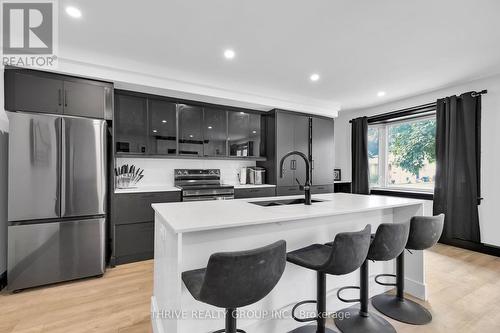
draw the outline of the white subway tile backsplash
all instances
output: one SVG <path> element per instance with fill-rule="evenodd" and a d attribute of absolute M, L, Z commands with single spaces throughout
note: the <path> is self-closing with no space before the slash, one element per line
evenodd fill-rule
<path fill-rule="evenodd" d="M 238 175 L 240 168 L 253 166 L 257 165 L 255 161 L 225 160 L 186 159 L 167 159 L 145 158 L 117 158 L 116 163 L 118 167 L 125 164 L 134 165 L 138 168 L 144 169 L 144 177 L 138 185 L 141 186 L 173 186 L 174 182 L 174 169 L 220 169 L 223 184 L 239 184 Z"/>

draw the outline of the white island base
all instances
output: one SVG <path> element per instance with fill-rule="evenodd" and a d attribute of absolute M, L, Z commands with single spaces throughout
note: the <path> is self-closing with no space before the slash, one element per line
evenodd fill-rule
<path fill-rule="evenodd" d="M 238 251 L 264 246 L 281 239 L 287 241 L 287 252 L 313 244 L 332 241 L 337 233 L 360 230 L 370 223 L 374 232 L 379 224 L 407 221 L 414 215 L 423 215 L 423 201 L 390 197 L 370 196 L 337 193 L 333 194 L 314 195 L 313 199 L 325 200 L 310 206 L 296 205 L 262 207 L 249 202 L 271 200 L 267 198 L 181 203 L 154 204 L 155 220 L 154 293 L 152 299 L 152 325 L 155 333 L 205 333 L 224 328 L 223 310 L 197 301 L 191 296 L 180 278 L 183 271 L 205 267 L 211 254 L 222 251 Z M 305 324 L 294 321 L 289 314 L 294 304 L 303 300 L 312 300 L 316 298 L 316 272 L 288 263 L 283 276 L 273 291 L 261 301 L 253 305 L 240 309 L 244 318 L 238 319 L 238 328 L 251 332 L 267 333 L 287 332 Z M 424 260 L 422 250 L 406 255 L 405 274 L 406 292 L 421 299 L 426 299 L 426 290 L 424 278 Z M 338 301 L 335 291 L 344 286 L 359 285 L 359 270 L 344 276 L 327 276 L 327 309 L 329 313 L 351 305 Z M 376 274 L 396 272 L 394 261 L 370 263 L 370 296 L 386 291 L 387 287 L 378 286 L 372 279 Z M 358 298 L 355 293 L 346 291 L 344 297 Z M 314 311 L 314 304 L 303 309 Z M 276 197 L 273 199 L 299 198 L 295 197 Z"/>

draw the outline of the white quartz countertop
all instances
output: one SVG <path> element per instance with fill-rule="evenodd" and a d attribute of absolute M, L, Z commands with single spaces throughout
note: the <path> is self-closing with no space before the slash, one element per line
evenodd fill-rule
<path fill-rule="evenodd" d="M 118 194 L 125 193 L 138 193 L 157 192 L 180 191 L 180 189 L 174 186 L 170 185 L 153 185 L 149 186 L 140 186 L 133 188 L 122 189 L 116 188 L 114 193 Z M 251 184 L 235 184 L 234 187 L 236 189 L 240 189 L 263 188 L 273 188 L 277 185 L 267 184 L 261 184 L 257 185 Z"/>
<path fill-rule="evenodd" d="M 116 188 L 115 191 L 116 194 L 125 193 L 137 193 L 158 192 L 179 191 L 180 191 L 180 189 L 174 186 L 163 185 L 160 185 L 156 186 L 141 186 L 133 188 L 122 189 Z"/>
<path fill-rule="evenodd" d="M 152 207 L 175 233 L 193 232 L 251 225 L 299 220 L 317 217 L 330 216 L 409 206 L 423 204 L 423 201 L 419 200 L 385 196 L 347 194 L 343 193 L 313 195 L 312 199 L 323 200 L 308 206 L 302 204 L 264 207 L 250 203 L 257 201 L 279 200 L 299 198 L 303 198 L 304 196 L 271 197 L 233 200 L 153 204 Z"/>
<path fill-rule="evenodd" d="M 236 189 L 243 189 L 262 188 L 272 188 L 276 187 L 276 185 L 268 184 L 257 184 L 259 185 L 253 184 L 235 184 L 234 187 Z"/>

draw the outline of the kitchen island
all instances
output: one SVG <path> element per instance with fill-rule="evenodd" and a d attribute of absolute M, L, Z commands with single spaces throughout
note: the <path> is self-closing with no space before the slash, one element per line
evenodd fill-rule
<path fill-rule="evenodd" d="M 212 252 L 235 251 L 256 248 L 283 239 L 287 241 L 287 252 L 312 244 L 332 241 L 337 233 L 360 230 L 370 223 L 374 232 L 380 223 L 389 223 L 407 221 L 414 215 L 423 215 L 423 202 L 418 200 L 379 196 L 371 196 L 337 193 L 313 195 L 313 205 L 296 204 L 266 205 L 270 201 L 304 198 L 300 196 L 178 203 L 152 204 L 155 211 L 155 243 L 154 288 L 152 300 L 152 325 L 155 333 L 184 333 L 211 332 L 224 327 L 223 310 L 195 301 L 183 284 L 181 278 L 182 271 L 205 267 Z M 283 276 L 273 291 L 260 302 L 242 309 L 242 318 L 238 320 L 238 327 L 249 332 L 285 332 L 302 325 L 290 317 L 291 308 L 298 302 L 307 299 L 316 299 L 316 276 L 315 272 L 288 263 Z M 426 299 L 426 291 L 424 277 L 424 257 L 420 250 L 406 256 L 406 291 L 419 298 Z M 359 284 L 359 271 L 343 276 L 327 276 L 327 311 L 333 312 L 349 305 L 336 300 L 336 291 L 343 286 Z M 373 277 L 380 273 L 395 273 L 395 261 L 370 263 L 370 297 L 388 289 L 373 283 Z M 313 306 L 305 309 L 315 311 Z M 264 206 L 255 203 L 264 201 Z M 356 298 L 354 293 L 346 295 Z"/>

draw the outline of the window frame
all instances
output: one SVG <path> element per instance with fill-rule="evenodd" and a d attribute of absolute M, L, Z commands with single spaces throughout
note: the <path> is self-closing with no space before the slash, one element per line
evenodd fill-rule
<path fill-rule="evenodd" d="M 401 186 L 388 186 L 387 181 L 389 178 L 388 157 L 389 153 L 388 134 L 388 130 L 389 126 L 397 124 L 417 122 L 419 121 L 436 119 L 436 109 L 432 111 L 426 112 L 423 114 L 406 117 L 399 117 L 369 124 L 368 125 L 369 128 L 378 128 L 379 148 L 379 163 L 378 167 L 379 175 L 379 181 L 377 185 L 369 184 L 370 190 L 374 194 L 391 195 L 387 193 L 393 193 L 398 196 L 406 196 L 410 197 L 421 196 L 426 199 L 434 194 L 434 187 L 431 189 L 423 189 Z"/>

